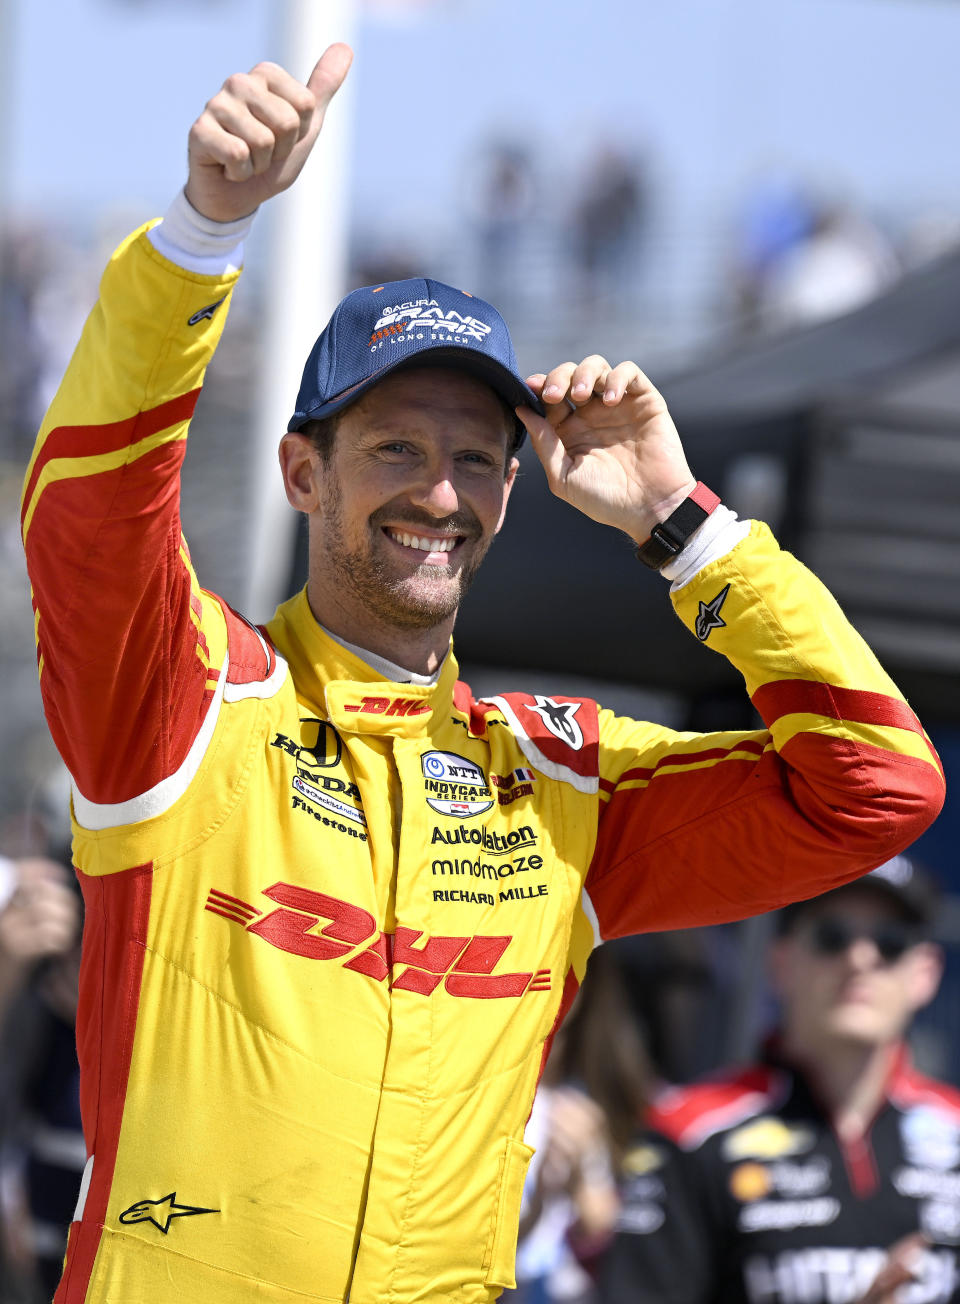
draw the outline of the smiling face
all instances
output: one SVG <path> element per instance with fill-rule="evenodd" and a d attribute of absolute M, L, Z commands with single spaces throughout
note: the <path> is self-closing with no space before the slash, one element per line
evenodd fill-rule
<path fill-rule="evenodd" d="M 824 1053 L 841 1044 L 857 1045 L 864 1049 L 883 1046 L 901 1039 L 914 1013 L 933 998 L 939 981 L 941 962 L 938 948 L 905 932 L 896 906 L 869 890 L 850 888 L 803 909 L 790 932 L 775 943 L 772 953 L 772 976 L 783 1006 L 785 1038 L 796 1048 L 812 1053 Z M 898 941 L 908 943 L 899 955 L 894 954 Z"/>
<path fill-rule="evenodd" d="M 288 494 L 293 505 L 308 512 L 310 527 L 309 597 L 316 616 L 338 634 L 372 651 L 381 651 L 385 639 L 416 631 L 433 635 L 437 647 L 446 646 L 458 606 L 501 524 L 518 463 L 509 454 L 514 429 L 503 404 L 491 389 L 465 372 L 423 367 L 390 374 L 341 415 L 328 459 L 320 456 L 303 435 L 287 435 L 281 452 Z"/>

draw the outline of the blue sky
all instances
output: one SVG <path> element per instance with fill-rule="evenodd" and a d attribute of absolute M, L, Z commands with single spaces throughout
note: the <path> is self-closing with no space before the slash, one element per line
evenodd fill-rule
<path fill-rule="evenodd" d="M 455 208 L 470 151 L 493 130 L 526 133 L 561 197 L 593 141 L 609 136 L 649 145 L 676 221 L 695 226 L 716 217 L 755 167 L 781 159 L 888 211 L 935 202 L 960 207 L 960 170 L 955 166 L 960 83 L 955 70 L 960 38 L 960 5 L 946 0 L 596 0 L 449 0 L 424 9 L 423 21 L 399 26 L 368 14 L 358 21 L 352 190 L 358 215 L 402 227 L 432 224 Z M 16 39 L 6 44 L 14 65 L 5 79 L 8 174 L 5 204 L 21 212 L 46 209 L 83 218 L 107 205 L 156 210 L 182 179 L 185 130 L 227 73 L 281 53 L 275 17 L 282 5 L 265 0 L 144 0 L 71 0 L 54 6 L 7 0 Z M 298 72 L 311 62 L 305 51 Z"/>

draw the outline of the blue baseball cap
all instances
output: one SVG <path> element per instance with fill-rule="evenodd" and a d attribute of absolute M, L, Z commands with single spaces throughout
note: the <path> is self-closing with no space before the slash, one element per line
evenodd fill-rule
<path fill-rule="evenodd" d="M 295 411 L 288 424 L 288 432 L 298 431 L 306 422 L 332 415 L 348 406 L 393 371 L 410 364 L 447 366 L 471 373 L 492 388 L 511 409 L 523 404 L 543 415 L 543 403 L 522 379 L 507 325 L 492 304 L 432 279 L 413 278 L 352 291 L 337 306 L 306 361 Z M 515 448 L 521 444 L 525 430 L 519 420 Z"/>
<path fill-rule="evenodd" d="M 929 930 L 935 922 L 940 895 L 939 884 L 929 870 L 911 857 L 901 853 L 868 873 L 816 897 L 789 905 L 780 911 L 777 931 L 784 933 L 791 931 L 795 922 L 807 908 L 857 892 L 869 891 L 893 904 L 905 922 L 921 930 Z"/>

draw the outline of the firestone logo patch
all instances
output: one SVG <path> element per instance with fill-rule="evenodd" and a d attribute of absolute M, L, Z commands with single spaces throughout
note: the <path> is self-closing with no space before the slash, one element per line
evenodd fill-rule
<path fill-rule="evenodd" d="M 325 771 L 339 766 L 342 755 L 342 744 L 338 734 L 328 723 L 311 718 L 301 720 L 302 732 L 301 741 L 296 741 L 282 733 L 276 733 L 270 745 L 295 758 L 297 773 L 292 777 L 292 786 L 298 795 L 293 802 L 304 801 L 335 819 L 347 820 L 365 830 L 366 820 L 362 807 L 360 790 L 356 784 Z"/>
<path fill-rule="evenodd" d="M 438 337 L 446 342 L 467 344 L 484 341 L 493 327 L 469 313 L 462 314 L 454 310 L 444 310 L 435 299 L 420 299 L 388 307 L 377 320 L 368 343 L 371 351 L 376 351 L 389 341 L 402 342 L 404 337 L 411 338 Z"/>
<path fill-rule="evenodd" d="M 482 769 L 472 761 L 457 754 L 437 751 L 422 754 L 422 766 L 427 804 L 435 812 L 455 818 L 470 818 L 490 810 L 494 804 L 493 794 Z"/>

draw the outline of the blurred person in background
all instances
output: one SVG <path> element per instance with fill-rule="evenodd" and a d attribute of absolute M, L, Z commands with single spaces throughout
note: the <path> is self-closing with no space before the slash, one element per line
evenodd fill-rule
<path fill-rule="evenodd" d="M 622 940 L 617 947 L 632 1017 L 641 1031 L 643 1044 L 658 1077 L 667 1082 L 688 1081 L 718 1062 L 714 1049 L 722 1033 L 722 1022 L 717 1012 L 725 994 L 724 984 L 735 967 L 728 959 L 729 942 L 723 929 L 698 928 L 642 934 Z"/>
<path fill-rule="evenodd" d="M 70 949 L 76 938 L 79 927 L 79 913 L 76 895 L 68 871 L 59 863 L 46 857 L 11 858 L 0 855 L 0 1025 L 5 1018 L 10 1005 L 28 978 L 33 965 L 42 958 L 60 954 Z"/>
<path fill-rule="evenodd" d="M 74 1032 L 80 925 L 79 895 L 67 867 L 44 855 L 19 858 L 0 857 L 0 1269 L 0 1282 L 20 1299 L 50 1298 L 59 1274 L 71 1215 L 84 1162 Z"/>
<path fill-rule="evenodd" d="M 765 283 L 775 268 L 795 248 L 808 238 L 814 223 L 813 202 L 805 185 L 786 168 L 775 166 L 764 168 L 748 182 L 735 218 L 733 285 L 736 309 L 746 329 L 754 329 L 759 323 L 759 304 Z"/>
<path fill-rule="evenodd" d="M 617 1186 L 619 1166 L 654 1091 L 652 1071 L 627 997 L 619 943 L 594 951 L 585 980 L 569 1015 L 554 1040 L 523 1138 L 535 1151 L 527 1176 L 521 1210 L 517 1262 L 517 1289 L 502 1296 L 519 1304 L 595 1304 L 594 1270 L 613 1233 L 620 1205 Z"/>
<path fill-rule="evenodd" d="M 597 354 L 522 378 L 505 323 L 491 305 L 432 279 L 366 287 L 346 296 L 313 348 L 279 454 L 287 498 L 309 521 L 308 584 L 258 630 L 200 584 L 180 529 L 180 474 L 189 422 L 222 328 L 256 208 L 297 180 L 352 57 L 347 46 L 332 45 L 304 85 L 273 63 L 228 78 L 190 129 L 188 181 L 161 222 L 136 230 L 112 257 L 96 304 L 40 433 L 23 491 L 23 535 L 36 605 L 41 688 L 48 724 L 73 779 L 74 850 L 86 908 L 77 1031 L 88 1155 L 57 1301 L 190 1299 L 219 1304 L 254 1298 L 487 1303 L 512 1284 L 521 1191 L 531 1149 L 521 1139 L 547 1044 L 571 1004 L 595 944 L 626 933 L 742 918 L 850 880 L 911 843 L 943 805 L 943 773 L 916 717 L 822 585 L 757 522 L 742 521 L 692 474 L 663 399 L 634 361 L 613 365 Z M 739 668 L 766 729 L 688 734 L 603 711 L 592 699 L 513 693 L 478 702 L 459 678 L 450 642 L 460 602 L 504 518 L 526 433 L 556 496 L 631 540 L 638 560 L 672 583 L 671 597 L 688 630 Z M 517 596 L 536 582 L 517 556 Z"/>
<path fill-rule="evenodd" d="M 46 363 L 36 310 L 36 300 L 43 280 L 49 270 L 49 235 L 35 231 L 7 229 L 0 236 L 0 456 L 21 459 L 29 450 L 31 437 L 44 406 L 41 394 L 41 379 Z"/>
<path fill-rule="evenodd" d="M 477 287 L 486 298 L 502 306 L 505 314 L 516 311 L 524 292 L 523 261 L 524 238 L 535 207 L 537 188 L 532 162 L 527 148 L 521 142 L 501 141 L 492 143 L 471 158 L 469 171 L 464 186 L 464 198 L 476 232 L 477 248 Z"/>
<path fill-rule="evenodd" d="M 640 280 L 649 212 L 649 189 L 644 168 L 621 149 L 601 141 L 591 153 L 591 159 L 577 188 L 578 198 L 572 216 L 573 245 L 580 278 L 582 300 L 587 310 L 608 309 L 614 300 L 635 289 Z"/>
<path fill-rule="evenodd" d="M 4 1188 L 10 1198 L 8 1246 L 25 1282 L 31 1283 L 39 1299 L 50 1301 L 60 1278 L 69 1227 L 74 1212 L 86 1158 L 79 1097 L 79 1069 L 75 1041 L 80 949 L 79 940 L 65 952 L 48 958 L 35 972 L 8 1012 L 5 1040 L 10 1052 L 3 1074 L 7 1121 L 0 1160 Z"/>
<path fill-rule="evenodd" d="M 36 427 L 65 367 L 95 290 L 86 267 L 54 223 L 9 228 L 0 233 L 0 474 L 6 457 L 20 466 L 29 453 Z"/>
<path fill-rule="evenodd" d="M 767 269 L 756 296 L 760 327 L 771 332 L 797 329 L 851 312 L 865 305 L 895 283 L 901 272 L 895 252 L 877 225 L 846 203 L 823 200 L 814 206 L 809 233 L 782 253 Z"/>
<path fill-rule="evenodd" d="M 782 1009 L 780 1026 L 759 1063 L 664 1092 L 649 1114 L 649 1128 L 626 1157 L 620 1227 L 602 1268 L 602 1304 L 887 1304 L 956 1304 L 960 1299 L 960 1091 L 917 1072 L 904 1042 L 912 1018 L 936 993 L 943 964 L 940 948 L 930 940 L 936 899 L 929 877 L 905 856 L 899 856 L 862 879 L 782 912 L 769 956 L 772 980 Z"/>

